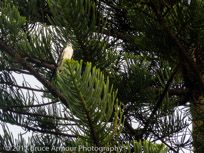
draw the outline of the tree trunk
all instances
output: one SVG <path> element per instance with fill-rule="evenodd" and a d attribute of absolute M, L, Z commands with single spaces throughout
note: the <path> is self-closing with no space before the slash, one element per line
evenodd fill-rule
<path fill-rule="evenodd" d="M 203 96 L 200 96 L 196 102 L 195 100 L 191 107 L 191 112 L 193 125 L 193 129 L 192 133 L 193 141 L 194 152 L 197 153 L 204 153 L 204 100 Z"/>

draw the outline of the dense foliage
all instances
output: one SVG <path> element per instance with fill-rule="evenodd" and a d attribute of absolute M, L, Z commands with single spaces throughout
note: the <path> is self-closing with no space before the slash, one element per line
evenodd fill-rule
<path fill-rule="evenodd" d="M 204 53 L 203 46 L 204 2 L 200 0 L 136 0 L 132 1 L 124 0 L 23 0 L 2 0 L 0 4 L 0 114 L 0 120 L 4 133 L 0 137 L 0 150 L 5 151 L 7 147 L 28 146 L 21 151 L 32 151 L 32 144 L 37 147 L 48 146 L 50 152 L 53 146 L 58 147 L 78 147 L 82 145 L 88 147 L 104 147 L 123 146 L 123 151 L 134 152 L 141 152 L 142 148 L 146 152 L 167 152 L 163 145 L 168 147 L 169 152 L 180 152 L 189 150 L 198 153 L 204 152 L 204 94 Z M 33 132 L 32 138 L 26 143 L 20 134 L 19 140 L 15 142 L 5 123 L 21 126 L 24 130 Z M 68 43 L 72 44 L 74 52 L 73 59 L 63 62 L 63 69 L 59 71 L 58 68 L 61 58 L 62 51 Z M 43 86 L 39 88 L 30 85 L 29 76 L 35 77 Z M 19 82 L 16 78 L 16 74 L 22 74 L 23 82 Z M 163 142 L 162 145 L 151 144 Z"/>

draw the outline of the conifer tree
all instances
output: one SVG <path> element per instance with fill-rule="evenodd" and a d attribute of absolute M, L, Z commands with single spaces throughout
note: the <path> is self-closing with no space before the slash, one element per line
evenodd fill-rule
<path fill-rule="evenodd" d="M 204 2 L 200 0 L 138 0 L 132 1 L 122 0 L 30 0 L 2 0 L 0 4 L 0 94 L 0 119 L 4 133 L 0 135 L 0 150 L 3 152 L 15 150 L 17 146 L 25 146 L 25 142 L 21 134 L 19 140 L 15 142 L 5 123 L 21 126 L 26 131 L 32 131 L 33 135 L 30 139 L 27 148 L 20 147 L 22 152 L 32 151 L 33 147 L 48 147 L 48 152 L 62 152 L 58 150 L 53 150 L 53 146 L 58 147 L 75 147 L 79 150 L 79 146 L 92 147 L 103 147 L 124 146 L 124 151 L 141 153 L 143 145 L 143 152 L 166 152 L 163 143 L 168 148 L 169 152 L 178 152 L 192 150 L 196 153 L 202 153 L 204 149 L 204 106 L 204 77 L 203 25 L 204 17 L 203 13 L 204 7 Z M 63 50 L 68 44 L 72 44 L 74 53 L 71 59 L 63 60 L 63 68 L 59 70 L 60 62 Z M 42 88 L 31 87 L 26 77 L 33 76 L 42 84 Z M 25 79 L 21 85 L 15 77 L 17 73 L 22 75 Z M 161 143 L 163 145 L 155 145 L 151 143 Z M 193 130 L 188 128 L 192 124 Z M 34 152 L 43 152 L 38 149 Z"/>

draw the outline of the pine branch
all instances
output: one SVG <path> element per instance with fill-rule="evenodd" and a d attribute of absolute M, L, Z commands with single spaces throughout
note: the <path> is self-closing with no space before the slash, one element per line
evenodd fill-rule
<path fill-rule="evenodd" d="M 10 105 L 9 108 L 28 108 L 39 107 L 46 106 L 52 104 L 54 104 L 60 101 L 57 100 L 55 101 L 54 101 L 46 103 L 33 105 L 19 106 L 14 106 Z"/>
<path fill-rule="evenodd" d="M 64 133 L 57 131 L 53 132 L 55 131 L 44 130 L 43 128 L 43 130 L 36 128 L 31 127 L 27 125 L 20 124 L 19 126 L 20 126 L 32 131 L 43 133 L 51 134 L 59 136 L 64 136 L 69 137 L 76 138 L 79 136 Z"/>
<path fill-rule="evenodd" d="M 48 92 L 50 91 L 46 90 L 37 89 L 29 87 L 17 85 L 9 82 L 0 81 L 0 84 L 3 84 L 15 87 L 28 90 L 39 92 Z"/>
<path fill-rule="evenodd" d="M 27 130 L 37 131 L 35 132 L 45 133 L 57 135 L 72 137 L 76 137 L 77 139 L 77 136 L 76 135 L 72 135 L 64 133 L 62 133 L 58 131 L 52 132 L 54 131 L 44 130 L 46 129 L 41 130 L 36 128 L 31 127 L 27 125 L 17 123 L 14 125 L 16 125 L 29 129 Z M 35 113 L 24 112 L 20 111 L 16 111 L 9 109 L 7 109 L 7 111 L 18 114 L 33 116 L 38 117 L 42 117 L 54 119 L 61 120 L 69 120 L 64 118 L 52 116 L 39 114 L 37 113 L 33 114 Z"/>
<path fill-rule="evenodd" d="M 37 113 L 24 112 L 20 111 L 15 111 L 9 108 L 7 108 L 4 110 L 14 113 L 24 115 L 36 117 L 41 117 L 53 119 L 62 120 L 68 121 L 69 120 L 71 120 L 66 118 L 56 116 L 46 115 L 41 114 Z"/>
<path fill-rule="evenodd" d="M 40 74 L 33 68 L 32 68 L 26 60 L 27 59 L 22 58 L 18 53 L 17 51 L 14 51 L 9 48 L 6 44 L 6 43 L 0 40 L 0 48 L 1 48 L 12 57 L 27 70 L 41 82 L 55 97 L 60 99 L 63 104 L 68 108 L 68 106 L 65 96 L 55 87 Z"/>
<path fill-rule="evenodd" d="M 154 130 L 150 129 L 153 134 L 163 143 L 171 150 L 175 152 L 173 153 L 178 153 L 178 151 L 177 151 L 165 141 L 161 138 L 160 137 L 160 136 L 155 133 Z"/>
<path fill-rule="evenodd" d="M 195 75 L 197 79 L 200 86 L 201 90 L 204 90 L 204 83 L 201 75 L 196 64 L 188 53 L 184 47 L 181 43 L 179 39 L 173 32 L 169 27 L 163 17 L 159 10 L 158 10 L 154 4 L 155 3 L 151 3 L 150 5 L 152 9 L 157 17 L 158 21 L 163 28 L 166 33 L 171 37 L 175 44 L 178 48 L 180 50 L 178 50 L 181 57 L 182 58 L 184 58 L 190 68 L 192 72 L 194 72 Z"/>
<path fill-rule="evenodd" d="M 145 120 L 145 124 L 143 129 L 143 133 L 145 133 L 149 126 L 149 125 L 153 123 L 152 118 L 153 120 L 154 116 L 158 110 L 161 106 L 164 98 L 167 93 L 170 86 L 172 82 L 174 77 L 177 73 L 179 70 L 180 64 L 178 64 L 175 69 L 171 76 L 170 77 L 160 97 L 155 107 L 150 116 L 147 120 L 146 122 Z"/>
<path fill-rule="evenodd" d="M 81 100 L 82 102 L 82 104 L 84 108 L 86 114 L 87 120 L 88 118 L 88 122 L 91 132 L 92 137 L 93 135 L 93 139 L 97 147 L 100 147 L 98 136 L 96 134 L 96 130 L 95 130 L 91 115 L 90 114 L 88 107 L 87 109 L 86 101 L 78 86 L 77 85 L 76 78 L 75 80 L 74 75 L 72 71 L 70 71 L 72 78 L 73 76 L 73 81 L 74 85 L 78 92 Z M 69 66 L 70 68 L 70 65 Z"/>
<path fill-rule="evenodd" d="M 49 69 L 52 70 L 56 70 L 57 69 L 57 65 L 56 64 L 52 64 L 48 62 L 35 59 L 29 58 L 25 59 L 29 62 L 33 63 L 40 67 L 44 67 Z"/>

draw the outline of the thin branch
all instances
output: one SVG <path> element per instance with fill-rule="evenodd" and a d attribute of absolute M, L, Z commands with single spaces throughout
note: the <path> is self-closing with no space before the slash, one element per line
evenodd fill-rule
<path fill-rule="evenodd" d="M 156 21 L 157 21 L 157 18 L 156 18 L 148 13 L 148 12 L 145 11 L 140 9 L 140 11 L 148 17 Z"/>
<path fill-rule="evenodd" d="M 43 67 L 47 68 L 51 70 L 56 70 L 57 69 L 57 65 L 56 64 L 52 64 L 48 62 L 35 59 L 29 58 L 28 57 L 27 61 L 35 64 L 41 67 Z"/>
<path fill-rule="evenodd" d="M 88 60 L 89 62 L 88 55 L 87 51 L 82 41 L 79 37 L 77 33 L 76 37 L 78 42 L 81 47 L 83 54 L 87 62 Z"/>
<path fill-rule="evenodd" d="M 135 37 L 129 34 L 124 32 L 124 33 L 120 31 L 114 29 L 110 31 L 110 34 L 114 37 L 119 38 L 117 39 L 121 39 L 125 41 L 134 41 L 135 38 L 133 38 Z"/>
<path fill-rule="evenodd" d="M 55 135 L 60 136 L 58 135 L 69 137 L 77 138 L 77 136 L 76 135 L 72 135 L 68 134 L 55 131 L 56 132 L 53 131 L 43 130 L 36 128 L 31 127 L 27 125 L 24 125 L 20 124 L 19 126 L 23 127 L 29 130 L 42 133 L 46 133 Z"/>
<path fill-rule="evenodd" d="M 54 101 L 42 104 L 31 105 L 21 106 L 12 106 L 12 105 L 8 107 L 11 108 L 29 108 L 40 107 L 48 105 L 58 103 L 56 102 L 60 102 L 57 100 L 55 101 Z"/>
<path fill-rule="evenodd" d="M 171 150 L 175 152 L 173 153 L 175 153 L 179 152 L 177 151 L 167 143 L 165 142 L 167 141 L 165 141 L 157 135 L 154 131 L 155 130 L 152 130 L 150 129 L 153 134 L 164 144 Z"/>
<path fill-rule="evenodd" d="M 118 12 L 118 14 L 122 15 L 126 17 L 127 14 L 127 12 L 124 12 L 120 6 L 118 7 L 117 4 L 114 4 L 109 1 L 106 0 L 101 0 L 101 2 L 102 2 L 111 8 L 111 9 L 114 9 L 116 12 Z M 120 7 L 120 8 L 119 7 Z"/>
<path fill-rule="evenodd" d="M 40 74 L 25 60 L 27 59 L 22 58 L 18 52 L 16 51 L 11 50 L 6 44 L 6 43 L 0 40 L 0 48 L 7 53 L 12 57 L 27 70 L 41 82 L 52 94 L 54 96 L 57 98 L 59 98 L 64 105 L 68 108 L 68 104 L 64 95 L 55 87 Z"/>
<path fill-rule="evenodd" d="M 140 118 L 144 124 L 143 132 L 141 133 L 145 133 L 150 123 L 153 123 L 151 122 L 152 116 L 153 118 L 156 112 L 160 107 L 162 103 L 163 99 L 165 96 L 167 92 L 172 95 L 182 95 L 184 96 L 189 94 L 187 93 L 191 92 L 187 89 L 169 89 L 170 85 L 173 80 L 173 77 L 178 73 L 180 64 L 179 63 L 170 77 L 166 85 L 164 90 L 163 91 L 163 92 L 160 97 L 156 106 L 149 118 L 145 122 L 142 117 Z M 142 135 L 138 135 L 138 134 L 134 128 L 129 124 L 127 120 L 125 120 L 125 127 L 127 127 L 129 129 L 130 133 L 136 137 L 137 140 L 142 139 Z M 149 88 L 147 89 L 151 91 L 158 92 L 162 90 L 158 88 L 157 88 Z M 129 110 L 132 106 L 129 107 L 125 110 L 124 115 L 126 115 L 127 114 Z M 180 103 L 184 101 L 183 99 L 180 99 Z"/>
<path fill-rule="evenodd" d="M 32 75 L 28 72 L 20 69 L 14 68 L 7 68 L 9 69 L 6 68 L 2 70 L 17 72 L 15 73 L 22 73 L 28 75 Z"/>
<path fill-rule="evenodd" d="M 35 128 L 20 124 L 15 124 L 20 126 L 26 128 L 29 130 L 36 131 L 42 133 L 47 133 L 57 135 L 72 137 L 76 137 L 78 136 L 72 135 L 71 135 L 59 132 L 56 131 L 56 132 L 46 130 L 42 130 Z M 39 117 L 43 117 L 61 120 L 69 120 L 64 118 L 51 116 L 46 115 L 36 114 L 25 112 L 14 111 L 9 109 L 10 110 L 6 110 L 8 111 L 19 114 L 28 115 Z"/>
<path fill-rule="evenodd" d="M 138 135 L 138 134 L 134 128 L 128 123 L 127 119 L 126 118 L 124 124 L 126 128 L 130 131 L 131 134 L 135 136 L 135 138 L 137 141 L 141 140 L 141 135 Z"/>
<path fill-rule="evenodd" d="M 29 87 L 17 85 L 9 82 L 0 81 L 0 84 L 4 84 L 8 85 L 19 88 L 33 91 L 40 92 L 48 92 L 50 91 L 46 90 L 37 89 Z"/>
<path fill-rule="evenodd" d="M 5 108 L 4 110 L 14 113 L 24 115 L 28 115 L 36 117 L 42 117 L 54 119 L 61 120 L 69 120 L 69 119 L 61 117 L 48 115 L 45 115 L 37 113 L 24 112 L 20 111 L 15 111 L 11 109 Z"/>
<path fill-rule="evenodd" d="M 175 69 L 173 73 L 171 75 L 161 95 L 155 107 L 150 116 L 145 123 L 143 130 L 143 133 L 145 133 L 149 126 L 152 122 L 152 120 L 154 117 L 154 116 L 160 107 L 161 107 L 162 103 L 163 100 L 168 91 L 169 88 L 172 82 L 174 77 L 177 73 L 179 70 L 180 64 L 178 64 Z"/>

